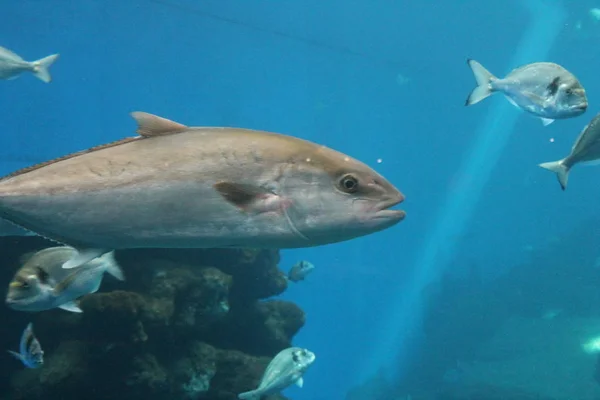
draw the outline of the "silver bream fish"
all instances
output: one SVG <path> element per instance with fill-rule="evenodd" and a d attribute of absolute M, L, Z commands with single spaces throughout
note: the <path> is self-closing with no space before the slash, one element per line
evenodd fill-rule
<path fill-rule="evenodd" d="M 44 362 L 43 357 L 44 353 L 39 342 L 33 332 L 32 323 L 29 323 L 24 330 L 21 336 L 19 349 L 19 353 L 9 350 L 7 351 L 21 362 L 28 368 L 34 369 L 42 366 Z"/>
<path fill-rule="evenodd" d="M 390 209 L 404 200 L 403 194 L 379 174 L 364 164 L 332 149 L 290 136 L 246 129 L 203 127 L 192 128 L 151 114 L 136 112 L 132 114 L 138 123 L 138 136 L 94 148 L 18 171 L 0 180 L 0 216 L 40 235 L 77 248 L 80 254 L 65 263 L 64 268 L 76 267 L 112 249 L 135 248 L 203 248 L 226 247 L 289 248 L 310 247 L 352 239 L 391 227 L 405 218 L 405 211 Z"/>
<path fill-rule="evenodd" d="M 99 290 L 105 271 L 121 281 L 125 279 L 122 271 L 114 258 L 113 252 L 107 253 L 82 265 L 75 269 L 62 269 L 63 264 L 78 254 L 76 249 L 66 246 L 48 248 L 38 251 L 26 259 L 23 266 L 19 269 L 10 283 L 6 299 L 7 306 L 15 310 L 35 312 L 58 308 L 73 312 L 82 312 L 74 301 L 85 295 L 98 291 Z"/>
<path fill-rule="evenodd" d="M 288 273 L 288 279 L 291 281 L 296 283 L 305 279 L 307 275 L 311 273 L 315 268 L 314 264 L 304 260 L 297 263 L 292 267 Z"/>
<path fill-rule="evenodd" d="M 545 126 L 557 119 L 564 119 L 579 116 L 586 111 L 588 104 L 585 90 L 575 76 L 563 67 L 555 63 L 543 62 L 528 64 L 515 69 L 503 78 L 497 78 L 476 61 L 469 58 L 468 63 L 471 68 L 478 85 L 470 94 L 466 101 L 467 106 L 475 104 L 486 98 L 495 92 L 502 92 L 513 105 L 540 118 Z"/>
<path fill-rule="evenodd" d="M 271 394 L 276 394 L 295 383 L 300 389 L 303 385 L 303 375 L 316 359 L 315 354 L 306 349 L 296 347 L 292 347 L 283 350 L 277 354 L 267 367 L 257 389 L 239 394 L 238 398 L 243 400 L 247 399 L 258 400 L 263 396 Z"/>
<path fill-rule="evenodd" d="M 576 163 L 588 163 L 600 160 L 600 113 L 593 118 L 589 124 L 585 126 L 572 147 L 570 154 L 566 157 L 558 161 L 542 163 L 539 166 L 556 173 L 559 182 L 562 190 L 566 189 L 570 170 Z"/>
<path fill-rule="evenodd" d="M 26 61 L 21 57 L 8 49 L 0 47 L 0 79 L 8 80 L 17 78 L 20 75 L 25 72 L 30 72 L 39 79 L 46 83 L 50 83 L 52 79 L 48 69 L 56 61 L 60 54 L 54 54 L 32 62 Z"/>

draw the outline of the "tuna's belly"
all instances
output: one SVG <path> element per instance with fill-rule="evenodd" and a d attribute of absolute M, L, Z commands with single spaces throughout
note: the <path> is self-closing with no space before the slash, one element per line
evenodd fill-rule
<path fill-rule="evenodd" d="M 275 213 L 261 214 L 246 213 L 225 200 L 211 187 L 196 185 L 192 187 L 170 185 L 158 187 L 133 187 L 82 193 L 2 198 L 2 216 L 51 239 L 75 246 L 99 247 L 112 249 L 146 247 L 225 247 L 229 246 L 252 247 L 304 247 L 299 243 L 304 240 L 295 236 L 284 215 Z"/>

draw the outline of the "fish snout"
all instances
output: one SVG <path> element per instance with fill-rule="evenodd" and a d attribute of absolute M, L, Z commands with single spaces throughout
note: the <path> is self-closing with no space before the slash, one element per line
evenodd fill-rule
<path fill-rule="evenodd" d="M 404 219 L 406 215 L 406 211 L 394 209 L 391 208 L 401 203 L 405 200 L 405 197 L 400 191 L 396 190 L 393 193 L 387 196 L 378 203 L 375 208 L 376 212 L 374 217 L 377 219 L 386 219 L 394 222 L 398 222 Z"/>

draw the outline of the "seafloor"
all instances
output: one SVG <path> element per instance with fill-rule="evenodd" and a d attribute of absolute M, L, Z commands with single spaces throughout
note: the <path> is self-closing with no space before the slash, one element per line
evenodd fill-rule
<path fill-rule="evenodd" d="M 305 315 L 297 305 L 286 301 L 268 299 L 281 293 L 288 287 L 286 277 L 277 267 L 279 256 L 277 251 L 253 250 L 212 250 L 131 250 L 116 252 L 116 258 L 126 274 L 126 282 L 119 282 L 106 274 L 100 292 L 82 297 L 80 305 L 84 312 L 79 314 L 56 309 L 37 313 L 16 312 L 5 307 L 0 310 L 0 348 L 17 349 L 20 335 L 27 322 L 33 322 L 35 333 L 45 350 L 45 363 L 41 369 L 27 369 L 7 353 L 2 357 L 0 372 L 0 399 L 116 399 L 184 399 L 235 400 L 238 393 L 255 388 L 265 368 L 274 355 L 291 344 L 292 338 L 304 324 Z M 5 237 L 0 240 L 3 267 L 0 276 L 6 287 L 19 265 L 19 258 L 29 252 L 56 245 L 36 237 Z M 264 399 L 286 399 L 279 394 Z"/>

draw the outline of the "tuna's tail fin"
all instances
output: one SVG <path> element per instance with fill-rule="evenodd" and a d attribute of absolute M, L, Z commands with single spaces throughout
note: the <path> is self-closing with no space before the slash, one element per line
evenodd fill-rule
<path fill-rule="evenodd" d="M 105 254 L 100 257 L 101 261 L 105 264 L 106 268 L 106 272 L 107 272 L 114 277 L 119 280 L 124 281 L 125 279 L 124 273 L 114 257 L 114 251 Z"/>
<path fill-rule="evenodd" d="M 548 162 L 540 164 L 538 165 L 543 168 L 551 171 L 556 173 L 559 182 L 563 191 L 565 190 L 567 185 L 570 168 L 564 164 L 564 160 L 558 160 L 560 161 Z"/>
<path fill-rule="evenodd" d="M 257 392 L 257 390 L 252 390 L 254 391 L 250 391 L 242 393 L 238 395 L 238 399 L 245 400 L 259 400 L 260 398 L 260 393 Z"/>
<path fill-rule="evenodd" d="M 56 60 L 59 56 L 59 54 L 54 54 L 32 62 L 33 68 L 33 74 L 39 79 L 46 83 L 51 82 L 52 78 L 50 73 L 49 68 Z"/>
<path fill-rule="evenodd" d="M 467 62 L 471 69 L 477 82 L 477 86 L 469 95 L 464 105 L 469 106 L 477 103 L 491 95 L 493 91 L 491 84 L 494 81 L 498 79 L 486 69 L 478 62 L 469 58 Z"/>

